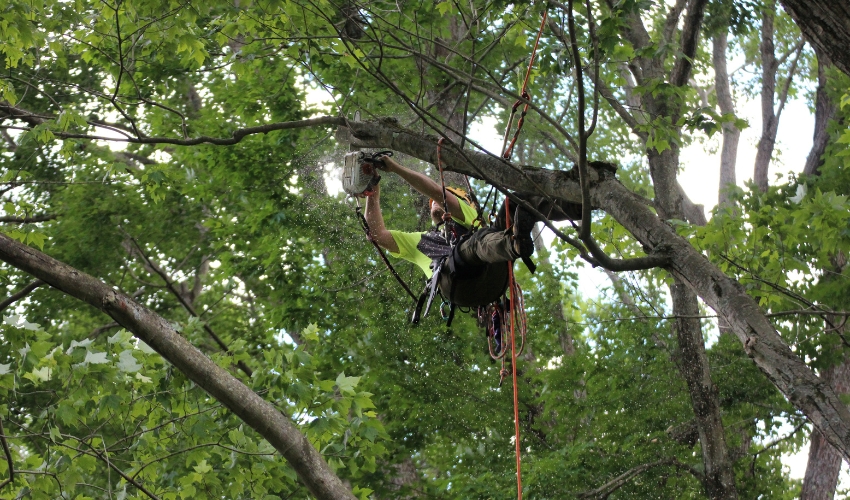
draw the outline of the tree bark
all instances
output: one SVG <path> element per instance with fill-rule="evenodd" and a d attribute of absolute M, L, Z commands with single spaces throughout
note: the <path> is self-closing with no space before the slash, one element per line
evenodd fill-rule
<path fill-rule="evenodd" d="M 818 52 L 829 58 L 838 69 L 850 75 L 850 53 L 847 49 L 850 45 L 850 3 L 842 0 L 779 0 L 786 11 L 800 28 L 807 40 L 811 42 Z"/>
<path fill-rule="evenodd" d="M 712 381 L 701 328 L 700 320 L 695 317 L 700 315 L 697 299 L 693 291 L 677 279 L 670 289 L 674 312 L 679 317 L 673 322 L 680 353 L 678 367 L 688 386 L 696 421 L 705 469 L 703 483 L 708 497 L 714 499 L 734 499 L 738 498 L 734 475 L 726 443 L 724 426 L 721 419 L 717 388 Z"/>
<path fill-rule="evenodd" d="M 814 428 L 810 437 L 810 444 L 808 460 L 801 493 L 801 500 L 829 500 L 833 499 L 837 487 L 839 474 L 843 463 L 841 453 L 828 443 L 822 434 Z M 850 393 L 850 360 L 845 356 L 840 364 L 824 371 L 822 378 L 833 387 L 836 392 L 840 394 Z"/>
<path fill-rule="evenodd" d="M 842 462 L 842 458 L 840 452 L 827 442 L 824 437 L 817 429 L 813 429 L 810 435 L 810 445 L 806 471 L 801 491 L 801 500 L 828 500 L 834 497 Z M 821 378 L 834 389 L 837 394 L 850 394 L 850 358 L 845 354 L 841 354 L 841 363 L 828 367 L 823 373 Z M 831 260 L 833 265 L 832 273 L 824 273 L 823 281 L 831 281 L 842 275 L 847 263 L 845 255 L 839 251 Z M 828 317 L 830 324 L 841 325 L 844 317 Z M 843 335 L 845 328 L 840 326 L 837 333 Z M 840 344 L 837 349 L 844 350 Z"/>
<path fill-rule="evenodd" d="M 736 176 L 736 164 L 738 147 L 741 131 L 732 123 L 727 122 L 722 124 L 722 141 L 718 200 L 720 207 L 728 207 L 731 203 L 729 190 L 737 185 Z M 713 38 L 712 60 L 715 73 L 715 90 L 721 115 L 734 114 L 735 110 L 730 85 L 726 62 L 727 44 L 727 35 L 725 31 Z"/>
<path fill-rule="evenodd" d="M 261 435 L 283 455 L 312 494 L 321 499 L 355 499 L 352 493 L 332 471 L 321 455 L 288 418 L 225 370 L 218 366 L 174 330 L 165 319 L 98 280 L 0 233 L 0 260 L 34 276 L 55 288 L 104 312 L 147 344 Z"/>
<path fill-rule="evenodd" d="M 760 50 L 762 62 L 762 91 L 761 95 L 762 113 L 762 134 L 758 144 L 754 170 L 754 182 L 760 191 L 766 191 L 768 187 L 768 172 L 772 154 L 774 150 L 780 117 L 784 108 L 803 47 L 803 42 L 799 43 L 794 50 L 795 55 L 780 93 L 776 94 L 776 79 L 779 67 L 786 58 L 792 55 L 791 51 L 779 60 L 776 58 L 774 40 L 775 36 L 774 23 L 776 10 L 774 1 L 766 5 L 763 13 Z"/>
<path fill-rule="evenodd" d="M 774 107 L 777 62 L 775 56 L 774 33 L 775 2 L 767 2 L 762 17 L 760 52 L 762 69 L 761 109 L 762 113 L 762 133 L 758 143 L 754 169 L 754 175 L 753 180 L 760 191 L 766 191 L 768 187 L 768 169 L 774 147 L 778 125 L 775 114 Z"/>
<path fill-rule="evenodd" d="M 645 200 L 631 192 L 604 170 L 592 170 L 590 193 L 593 205 L 607 212 L 622 225 L 652 254 L 662 253 L 671 257 L 665 269 L 693 290 L 730 325 L 744 347 L 747 354 L 793 405 L 802 411 L 825 436 L 827 440 L 841 451 L 843 457 L 850 459 L 850 412 L 840 401 L 833 390 L 793 353 L 758 306 L 741 285 L 723 273 L 668 225 L 645 204 Z M 482 179 L 492 184 L 520 191 L 536 192 L 569 202 L 581 202 L 580 185 L 571 173 L 511 165 L 495 157 L 475 152 L 458 150 L 454 145 L 443 145 L 442 159 L 449 169 Z M 355 146 L 389 148 L 432 163 L 436 161 L 436 138 L 401 128 L 392 120 L 350 123 Z"/>
<path fill-rule="evenodd" d="M 838 105 L 830 99 L 826 87 L 826 70 L 830 65 L 829 59 L 818 51 L 818 85 L 816 91 L 815 123 L 813 137 L 813 145 L 807 158 L 803 173 L 809 175 L 818 175 L 820 166 L 823 162 L 821 158 L 829 140 L 827 129 L 829 122 L 835 118 L 838 112 Z"/>

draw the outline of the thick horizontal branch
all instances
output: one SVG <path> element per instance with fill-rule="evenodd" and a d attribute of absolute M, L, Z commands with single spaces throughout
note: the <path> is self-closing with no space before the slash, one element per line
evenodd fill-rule
<path fill-rule="evenodd" d="M 5 262 L 44 281 L 54 288 L 78 299 L 104 312 L 155 350 L 190 379 L 229 409 L 276 448 L 290 464 L 306 487 L 318 498 L 352 500 L 356 498 L 332 471 L 321 455 L 297 428 L 290 419 L 225 370 L 217 365 L 180 335 L 165 319 L 99 280 L 0 233 L 0 260 Z"/>

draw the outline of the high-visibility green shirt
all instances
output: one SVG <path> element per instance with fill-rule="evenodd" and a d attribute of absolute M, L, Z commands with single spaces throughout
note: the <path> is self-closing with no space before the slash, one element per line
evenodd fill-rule
<path fill-rule="evenodd" d="M 389 252 L 394 257 L 403 259 L 415 263 L 425 274 L 429 279 L 433 273 L 430 267 L 433 259 L 442 256 L 449 255 L 451 248 L 439 231 L 434 229 L 424 232 L 406 232 L 389 230 L 399 249 L 398 253 Z M 462 218 L 452 215 L 452 219 L 466 229 L 470 229 L 477 216 L 476 210 L 462 199 L 458 198 L 462 214 Z"/>

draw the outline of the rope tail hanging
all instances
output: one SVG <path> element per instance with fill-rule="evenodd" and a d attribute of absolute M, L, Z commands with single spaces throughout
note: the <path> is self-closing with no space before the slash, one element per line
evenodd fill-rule
<path fill-rule="evenodd" d="M 515 430 L 515 448 L 516 460 L 517 494 L 518 500 L 522 500 L 521 457 L 520 430 L 518 408 L 517 363 L 516 365 L 517 356 L 515 327 L 517 308 L 519 304 L 518 296 L 519 289 L 516 283 L 513 271 L 513 262 L 507 262 L 508 267 L 510 294 L 510 310 L 511 354 L 513 397 L 513 403 Z M 510 202 L 507 197 L 505 200 L 506 212 L 506 223 L 507 227 L 511 227 L 510 214 Z"/>

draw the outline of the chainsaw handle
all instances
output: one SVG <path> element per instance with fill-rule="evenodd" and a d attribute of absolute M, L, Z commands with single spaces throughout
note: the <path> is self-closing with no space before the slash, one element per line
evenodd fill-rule
<path fill-rule="evenodd" d="M 393 151 L 387 150 L 373 153 L 372 157 L 366 161 L 374 163 L 375 167 L 382 170 L 386 169 L 386 165 L 384 161 L 384 158 L 393 156 Z"/>

